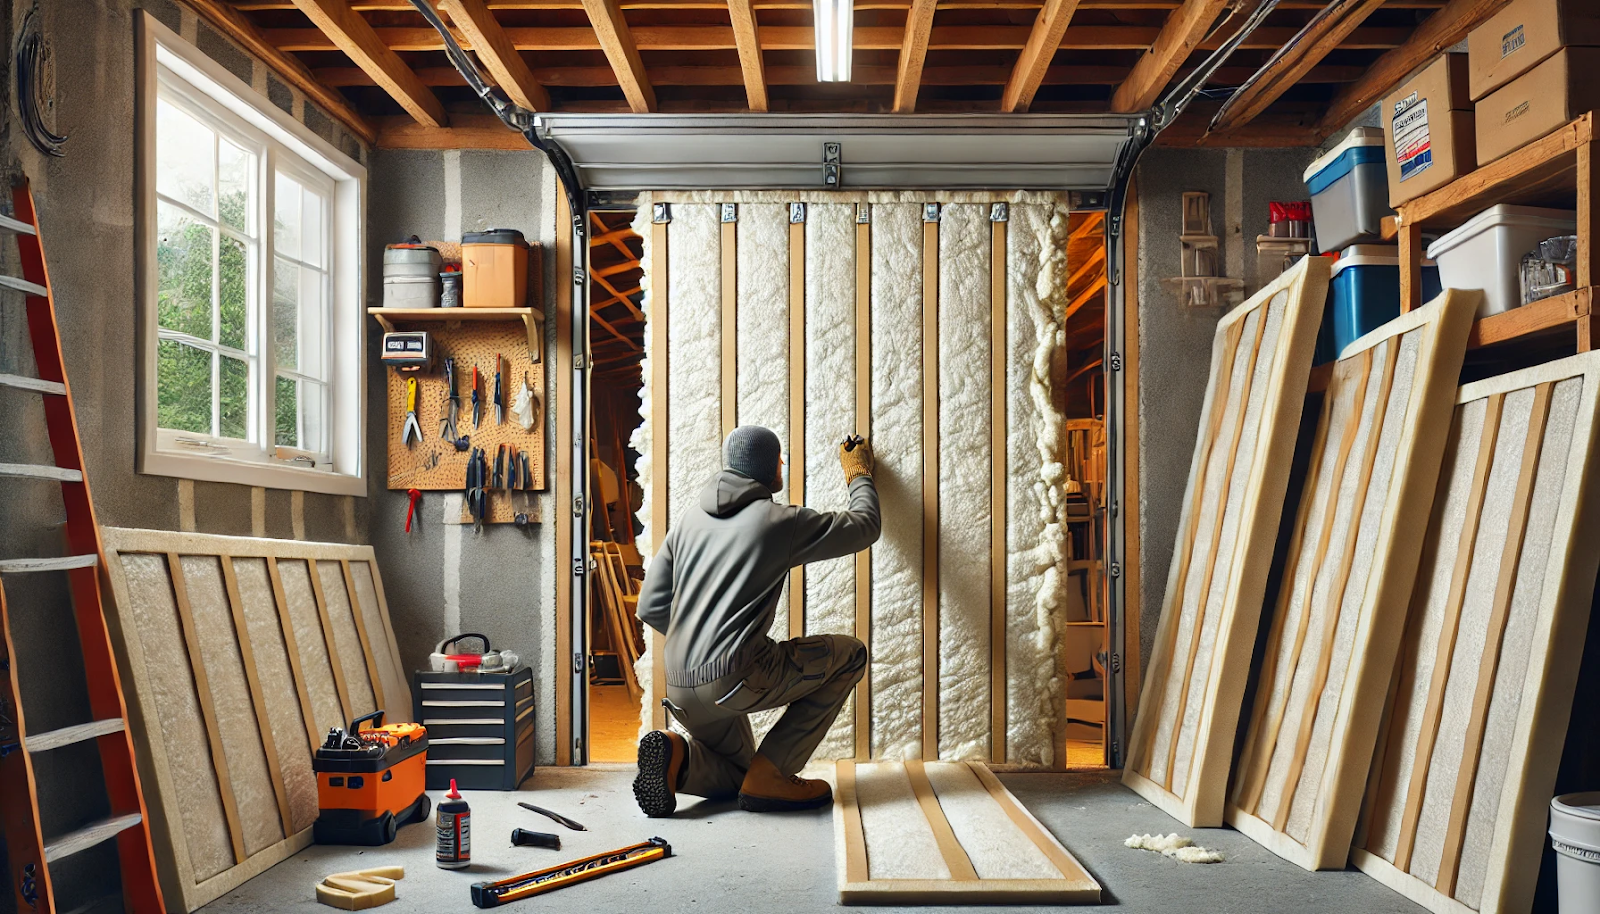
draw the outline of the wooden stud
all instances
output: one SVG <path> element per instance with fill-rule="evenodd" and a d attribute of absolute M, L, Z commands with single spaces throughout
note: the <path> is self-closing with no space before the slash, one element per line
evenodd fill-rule
<path fill-rule="evenodd" d="M 728 0 L 727 4 L 739 57 L 741 74 L 750 110 L 754 112 L 764 112 L 769 110 L 759 29 L 752 0 Z"/>
<path fill-rule="evenodd" d="M 1400 301 L 1401 313 L 1407 313 L 1421 307 L 1421 260 L 1423 248 L 1421 240 L 1421 225 L 1414 222 L 1404 220 L 1397 227 L 1399 249 L 1398 254 L 1400 265 Z"/>
<path fill-rule="evenodd" d="M 1007 370 L 1008 364 L 1007 281 L 1008 222 L 991 221 L 991 317 L 990 340 L 991 446 L 991 514 L 989 571 L 990 593 L 990 667 L 991 679 L 990 734 L 990 759 L 1003 764 L 1007 759 L 1008 716 L 1007 649 L 1008 441 L 1009 428 Z"/>
<path fill-rule="evenodd" d="M 789 355 L 790 374 L 789 431 L 790 457 L 786 475 L 790 504 L 804 505 L 806 496 L 805 475 L 806 419 L 805 265 L 806 261 L 805 222 L 790 222 L 789 227 Z M 806 626 L 804 566 L 791 570 L 789 588 L 789 638 L 802 638 Z"/>
<path fill-rule="evenodd" d="M 939 759 L 938 729 L 939 715 L 939 527 L 939 359 L 938 336 L 939 286 L 939 222 L 925 222 L 923 226 L 922 265 L 923 282 L 922 377 L 923 466 L 922 471 L 923 528 L 922 535 L 923 572 L 922 581 L 923 686 L 922 759 Z"/>
<path fill-rule="evenodd" d="M 1073 16 L 1079 4 L 1079 0 L 1046 0 L 1035 21 L 1024 46 L 1002 91 L 1001 112 L 1022 112 L 1028 110 L 1038 89 L 1043 82 Z"/>
<path fill-rule="evenodd" d="M 359 14 L 350 9 L 345 0 L 294 0 L 296 7 L 310 19 L 315 27 L 325 35 L 359 67 L 365 71 L 420 124 L 429 127 L 444 127 L 448 120 L 441 102 Z"/>
<path fill-rule="evenodd" d="M 321 744 L 321 733 L 313 712 L 297 642 L 279 568 L 275 556 L 266 559 L 269 577 L 290 667 L 302 713 L 302 719 L 307 731 L 308 748 L 313 751 Z"/>
<path fill-rule="evenodd" d="M 979 878 L 969 857 L 954 833 L 944 813 L 921 760 L 907 760 L 902 764 L 913 793 L 934 837 L 951 879 L 955 881 L 971 881 Z"/>
<path fill-rule="evenodd" d="M 899 46 L 897 74 L 892 109 L 895 113 L 914 113 L 922 79 L 923 69 L 930 43 L 937 4 L 937 0 L 912 0 Z M 862 49 L 862 45 L 858 43 L 854 47 Z"/>
<path fill-rule="evenodd" d="M 1475 783 L 1502 644 L 1517 576 L 1549 410 L 1553 384 L 1548 382 L 1536 386 L 1505 542 L 1502 551 L 1491 612 L 1487 625 L 1470 718 L 1467 727 L 1435 887 L 1446 896 L 1454 896 L 1468 814 L 1471 810 Z"/>
<path fill-rule="evenodd" d="M 1593 141 L 1579 144 L 1576 149 L 1577 217 L 1577 231 L 1578 245 L 1576 265 L 1576 287 L 1580 289 L 1588 288 L 1600 280 L 1600 246 L 1595 245 L 1595 232 L 1600 229 L 1600 209 L 1594 205 L 1594 195 L 1596 188 L 1596 166 Z"/>
<path fill-rule="evenodd" d="M 218 556 L 243 668 L 259 730 L 271 784 L 279 810 L 283 836 L 288 837 L 294 834 L 289 804 L 271 722 L 261 684 L 232 557 Z"/>
<path fill-rule="evenodd" d="M 205 728 L 235 864 L 243 863 L 246 858 L 240 816 L 223 745 L 214 702 L 187 591 L 185 575 L 179 554 L 168 552 L 166 556 L 175 605 L 192 671 L 195 689 Z"/>
<path fill-rule="evenodd" d="M 738 368 L 737 341 L 737 222 L 721 222 L 721 279 L 720 344 L 721 348 L 720 371 L 720 398 L 721 434 L 724 439 L 738 426 L 737 372 Z"/>
<path fill-rule="evenodd" d="M 1218 554 L 1221 547 L 1222 511 L 1220 507 L 1211 535 L 1211 546 L 1202 580 L 1189 649 L 1168 749 L 1168 759 L 1163 785 L 1170 793 L 1183 720 L 1185 716 L 1192 673 L 1196 661 Z M 1260 311 L 1239 401 L 1238 417 L 1230 436 L 1229 449 L 1218 500 L 1219 507 L 1227 504 L 1239 446 L 1248 412 L 1248 405 L 1268 315 L 1268 307 L 1263 307 Z"/>
<path fill-rule="evenodd" d="M 1496 393 L 1487 399 L 1481 437 L 1465 517 L 1469 520 L 1461 528 L 1451 584 L 1434 658 L 1433 674 L 1416 747 L 1393 865 L 1403 872 L 1409 872 L 1422 801 L 1441 714 L 1471 561 L 1499 428 L 1504 396 Z"/>
<path fill-rule="evenodd" d="M 1178 69 L 1193 51 L 1198 47 L 1227 5 L 1227 0 L 1185 0 L 1184 4 L 1169 15 L 1155 40 L 1142 55 L 1127 78 L 1119 85 L 1113 94 L 1111 109 L 1115 112 L 1133 112 L 1148 109 L 1157 101 Z"/>
<path fill-rule="evenodd" d="M 386 703 L 385 692 L 376 661 L 376 652 L 367 632 L 359 596 L 356 589 L 348 559 L 339 560 L 353 619 L 367 669 L 376 707 L 382 709 Z"/>
<path fill-rule="evenodd" d="M 656 110 L 656 97 L 641 59 L 632 31 L 627 23 L 618 0 L 582 0 L 591 24 L 593 35 L 614 71 L 618 83 L 633 113 L 644 113 Z"/>
<path fill-rule="evenodd" d="M 1274 831 L 1284 831 L 1308 752 L 1317 714 L 1330 669 L 1344 593 L 1353 565 L 1362 514 L 1370 488 L 1371 475 L 1378 451 L 1377 439 L 1381 434 L 1392 387 L 1399 350 L 1399 336 L 1387 340 L 1384 372 L 1377 391 L 1368 449 L 1363 457 L 1354 500 L 1350 513 L 1351 527 L 1346 538 L 1340 564 L 1324 610 L 1323 638 L 1294 749 L 1286 776 L 1284 794 L 1273 817 Z M 1358 424 L 1354 432 L 1359 433 L 1360 413 L 1365 410 L 1374 348 L 1363 351 L 1363 374 L 1352 413 Z M 1335 485 L 1342 485 L 1342 474 L 1334 477 Z M 1328 513 L 1337 515 L 1334 504 L 1330 503 Z M 1353 445 L 1356 434 L 1352 434 L 1347 443 Z"/>
<path fill-rule="evenodd" d="M 669 478 L 669 364 L 668 223 L 656 223 L 651 226 L 651 309 L 649 319 L 651 376 L 651 403 L 650 407 L 652 476 L 651 543 L 658 551 L 667 536 L 670 523 Z M 665 636 L 652 630 L 650 634 L 652 643 L 652 720 L 654 729 L 666 729 L 665 708 L 659 703 L 666 693 Z"/>
<path fill-rule="evenodd" d="M 869 877 L 865 838 L 860 808 L 856 793 L 855 760 L 840 760 L 835 763 L 836 780 L 839 796 L 838 800 L 844 823 L 846 856 L 846 878 L 848 882 L 857 884 L 866 882 Z"/>
<path fill-rule="evenodd" d="M 346 721 L 352 720 L 355 715 L 350 693 L 341 658 L 338 651 L 326 598 L 316 560 L 307 558 L 306 563 L 313 593 L 324 636 L 328 657 L 341 707 Z"/>
<path fill-rule="evenodd" d="M 451 22 L 469 42 L 475 54 L 498 85 L 517 106 L 533 111 L 545 111 L 551 108 L 549 93 L 536 80 L 520 53 L 514 46 L 484 0 L 438 0 L 438 7 L 450 17 Z"/>
<path fill-rule="evenodd" d="M 855 393 L 856 433 L 870 439 L 871 433 L 871 223 L 857 221 L 855 240 L 855 310 L 854 321 L 855 343 Z M 858 552 L 855 559 L 855 637 L 867 646 L 870 658 L 871 632 L 871 548 Z M 862 760 L 871 758 L 871 668 L 870 662 L 854 692 L 854 724 L 855 758 Z"/>

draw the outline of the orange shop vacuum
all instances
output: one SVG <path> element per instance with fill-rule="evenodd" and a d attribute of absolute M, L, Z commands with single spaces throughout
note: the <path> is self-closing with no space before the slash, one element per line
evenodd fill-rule
<path fill-rule="evenodd" d="M 317 775 L 319 814 L 312 830 L 315 843 L 376 846 L 392 843 L 400 825 L 426 821 L 432 806 L 425 792 L 427 736 L 424 726 L 412 723 L 383 724 L 383 710 L 352 720 L 348 729 L 331 727 L 326 742 L 316 750 L 312 765 Z"/>

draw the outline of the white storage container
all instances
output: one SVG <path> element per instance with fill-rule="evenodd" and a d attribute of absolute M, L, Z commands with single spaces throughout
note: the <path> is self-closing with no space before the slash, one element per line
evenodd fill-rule
<path fill-rule="evenodd" d="M 388 246 L 384 252 L 383 273 L 383 308 L 426 308 L 439 307 L 441 288 L 439 274 L 442 267 L 442 257 L 437 249 L 422 245 L 414 239 L 409 243 Z"/>
<path fill-rule="evenodd" d="M 1394 212 L 1389 206 L 1383 131 L 1378 128 L 1355 128 L 1336 146 L 1311 164 L 1304 176 L 1311 201 L 1316 239 L 1320 250 L 1327 253 L 1366 240 L 1376 240 L 1380 235 L 1382 218 Z"/>
<path fill-rule="evenodd" d="M 1557 873 L 1559 909 L 1562 913 L 1600 911 L 1600 792 L 1562 795 L 1552 800 L 1549 834 L 1557 857 Z"/>
<path fill-rule="evenodd" d="M 1520 276 L 1520 259 L 1542 240 L 1556 235 L 1573 234 L 1576 230 L 1576 215 L 1572 211 L 1500 204 L 1491 207 L 1429 245 L 1426 256 L 1438 262 L 1442 286 L 1448 288 L 1484 290 L 1485 296 L 1478 312 L 1479 317 L 1497 314 L 1519 306 L 1521 301 Z"/>

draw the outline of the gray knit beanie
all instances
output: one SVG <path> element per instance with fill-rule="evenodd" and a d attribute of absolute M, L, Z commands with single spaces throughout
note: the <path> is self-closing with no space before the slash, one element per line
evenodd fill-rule
<path fill-rule="evenodd" d="M 748 425 L 735 428 L 726 438 L 723 448 L 723 455 L 726 468 L 770 487 L 777 480 L 781 455 L 781 444 L 775 433 L 765 427 Z"/>

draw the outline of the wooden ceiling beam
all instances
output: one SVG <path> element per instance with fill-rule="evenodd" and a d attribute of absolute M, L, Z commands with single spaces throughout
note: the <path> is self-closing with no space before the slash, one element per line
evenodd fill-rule
<path fill-rule="evenodd" d="M 726 0 L 621 0 L 622 10 L 721 10 L 726 8 Z M 486 0 L 490 10 L 524 11 L 583 10 L 582 0 Z M 1081 0 L 1080 9 L 1119 10 L 1173 10 L 1181 5 L 1182 0 Z M 938 9 L 1040 9 L 1046 0 L 940 0 Z M 351 0 L 350 8 L 358 12 L 409 12 L 414 9 L 408 0 Z M 294 0 L 237 0 L 226 4 L 242 12 L 295 10 Z M 756 10 L 811 10 L 813 4 L 807 0 L 754 0 L 751 7 Z M 856 0 L 855 10 L 907 10 L 911 0 Z M 1444 6 L 1448 0 L 1386 0 L 1384 8 L 1435 10 Z M 1326 0 L 1284 0 L 1277 7 L 1281 10 L 1321 10 Z"/>
<path fill-rule="evenodd" d="M 1188 56 L 1198 48 L 1218 17 L 1225 9 L 1229 0 L 1185 0 L 1183 5 L 1169 15 L 1156 38 L 1136 64 L 1129 76 L 1113 93 L 1112 110 L 1116 112 L 1132 112 L 1145 110 L 1154 104 Z"/>
<path fill-rule="evenodd" d="M 537 81 L 524 60 L 483 0 L 438 0 L 438 8 L 449 16 L 453 24 L 473 46 L 479 59 L 489 71 L 495 82 L 515 104 L 528 110 L 545 111 L 550 108 L 550 99 L 547 91 Z"/>
<path fill-rule="evenodd" d="M 1001 112 L 1020 112 L 1028 110 L 1047 74 L 1080 0 L 1047 0 L 1034 23 L 1027 41 L 1006 82 L 1002 93 Z"/>
<path fill-rule="evenodd" d="M 1104 212 L 1090 212 L 1078 226 L 1071 231 L 1068 238 L 1069 242 L 1085 238 L 1096 232 L 1102 227 L 1104 220 Z"/>
<path fill-rule="evenodd" d="M 594 276 L 608 278 L 617 274 L 640 269 L 640 262 L 636 259 L 629 259 L 617 264 L 611 265 L 602 268 L 591 270 Z"/>
<path fill-rule="evenodd" d="M 597 323 L 614 337 L 625 345 L 629 350 L 636 352 L 642 352 L 642 347 L 624 335 L 611 324 L 598 314 L 596 309 L 591 309 L 590 317 L 593 322 Z"/>
<path fill-rule="evenodd" d="M 378 129 L 367 120 L 335 89 L 319 80 L 302 62 L 274 47 L 258 28 L 239 12 L 219 0 L 190 0 L 191 5 L 207 20 L 265 63 L 287 81 L 306 95 L 308 99 L 325 110 L 364 142 L 374 144 L 378 137 Z"/>
<path fill-rule="evenodd" d="M 1096 295 L 1105 290 L 1107 283 L 1107 279 L 1103 272 L 1092 283 L 1070 301 L 1065 310 L 1063 318 L 1063 323 L 1068 320 L 1078 311 L 1094 299 Z"/>
<path fill-rule="evenodd" d="M 632 300 L 632 296 L 641 293 L 643 288 L 637 287 L 624 291 L 619 290 L 605 277 L 591 275 L 594 281 L 617 301 L 623 304 L 637 320 L 644 321 L 644 316 L 639 308 Z"/>
<path fill-rule="evenodd" d="M 295 0 L 296 5 L 330 41 L 359 67 L 364 70 L 420 124 L 429 127 L 443 127 L 447 122 L 447 117 L 438 98 L 397 55 L 359 14 L 350 9 L 346 0 Z"/>
<path fill-rule="evenodd" d="M 937 8 L 937 0 L 912 0 L 901 36 L 892 109 L 895 113 L 910 113 L 915 111 L 917 98 L 922 82 L 923 71 L 932 36 L 934 19 Z M 859 48 L 866 47 L 856 39 L 853 46 Z"/>
<path fill-rule="evenodd" d="M 742 80 L 746 90 L 747 100 L 751 111 L 764 112 L 768 110 L 768 100 L 760 35 L 752 0 L 726 0 L 739 57 Z"/>
<path fill-rule="evenodd" d="M 1067 286 L 1069 290 L 1096 271 L 1103 277 L 1105 272 L 1106 250 L 1105 245 L 1097 245 L 1093 252 L 1069 277 Z"/>
<path fill-rule="evenodd" d="M 643 65 L 634 35 L 625 19 L 618 0 L 583 0 L 592 28 L 592 34 L 611 66 L 633 113 L 650 112 L 656 110 L 656 97 Z"/>
<path fill-rule="evenodd" d="M 1219 134 L 1243 126 L 1262 113 L 1307 72 L 1338 47 L 1340 43 L 1382 5 L 1383 0 L 1336 0 L 1315 15 L 1296 37 L 1273 55 L 1265 65 L 1225 102 L 1213 120 L 1210 129 Z"/>
<path fill-rule="evenodd" d="M 1341 91 L 1329 105 L 1316 127 L 1322 139 L 1347 126 L 1407 76 L 1447 48 L 1459 42 L 1476 26 L 1503 8 L 1509 0 L 1452 0 L 1449 4 L 1424 20 L 1400 46 L 1378 58 L 1361 78 Z"/>

